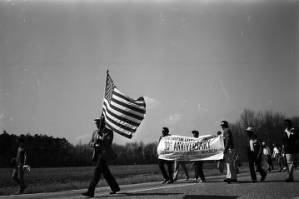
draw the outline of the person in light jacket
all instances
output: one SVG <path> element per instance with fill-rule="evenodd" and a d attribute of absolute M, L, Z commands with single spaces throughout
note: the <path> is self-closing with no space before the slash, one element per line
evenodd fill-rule
<path fill-rule="evenodd" d="M 237 182 L 237 174 L 234 162 L 235 158 L 235 152 L 233 138 L 231 130 L 229 128 L 228 122 L 226 121 L 222 121 L 220 125 L 223 131 L 224 147 L 224 157 L 226 164 L 227 171 L 226 178 L 223 180 L 228 183 L 234 182 Z"/>

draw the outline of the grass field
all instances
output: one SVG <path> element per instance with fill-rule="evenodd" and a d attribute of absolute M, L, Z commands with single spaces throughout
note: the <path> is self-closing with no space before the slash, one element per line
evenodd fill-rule
<path fill-rule="evenodd" d="M 94 167 L 66 167 L 62 168 L 32 168 L 31 173 L 25 176 L 25 181 L 28 186 L 25 193 L 51 192 L 64 190 L 75 189 L 87 188 L 88 185 L 94 170 Z M 110 166 L 111 171 L 120 185 L 156 181 L 161 181 L 162 177 L 158 165 L 137 165 L 115 166 Z M 0 195 L 7 195 L 16 193 L 18 189 L 17 185 L 14 183 L 10 177 L 11 175 L 11 169 L 3 168 L 0 171 Z M 206 163 L 204 166 L 204 172 L 206 176 L 219 174 L 219 172 L 216 168 L 216 164 Z M 194 175 L 193 169 L 191 168 L 191 164 L 187 165 L 190 177 L 193 177 Z M 101 179 L 98 186 L 106 186 L 106 182 Z M 184 173 L 180 169 L 179 178 L 185 178 Z"/>

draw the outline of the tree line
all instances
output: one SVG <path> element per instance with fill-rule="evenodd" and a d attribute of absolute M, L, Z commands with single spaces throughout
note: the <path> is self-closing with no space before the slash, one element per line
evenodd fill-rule
<path fill-rule="evenodd" d="M 51 136 L 38 134 L 32 135 L 29 133 L 24 136 L 28 156 L 28 163 L 33 167 L 54 167 L 77 166 L 88 166 L 92 165 L 91 159 L 92 149 L 86 144 L 71 144 L 66 138 L 55 138 Z M 240 155 L 242 161 L 246 160 L 247 135 L 243 130 L 249 126 L 253 126 L 256 130 L 257 135 L 259 139 L 265 141 L 270 147 L 273 144 L 282 144 L 282 133 L 284 126 L 285 115 L 276 112 L 268 111 L 258 112 L 246 109 L 241 114 L 239 119 L 235 122 L 230 124 L 235 142 L 235 146 Z M 157 163 L 157 155 L 156 151 L 158 142 L 156 142 L 145 144 L 142 142 L 136 142 L 123 145 L 113 144 L 113 148 L 117 155 L 117 159 L 112 163 L 118 165 L 139 164 L 148 164 Z M 11 158 L 12 158 L 16 155 L 17 141 L 17 136 L 13 134 L 10 134 L 4 130 L 2 134 L 0 134 L 0 167 L 8 167 Z M 296 127 L 299 125 L 299 117 L 290 118 Z"/>
<path fill-rule="evenodd" d="M 77 166 L 89 166 L 93 164 L 91 161 L 92 149 L 88 144 L 71 144 L 66 138 L 55 138 L 51 136 L 38 134 L 32 135 L 30 133 L 21 136 L 24 136 L 26 150 L 28 155 L 28 164 L 34 167 L 54 167 Z M 117 156 L 116 160 L 112 164 L 122 165 L 129 164 L 145 164 L 156 163 L 157 159 L 156 151 L 157 143 L 144 144 L 143 142 L 128 143 L 124 145 L 113 144 L 113 150 L 116 152 Z M 12 158 L 16 156 L 17 142 L 18 135 L 9 134 L 5 129 L 1 135 L 0 133 L 0 167 L 8 167 Z"/>

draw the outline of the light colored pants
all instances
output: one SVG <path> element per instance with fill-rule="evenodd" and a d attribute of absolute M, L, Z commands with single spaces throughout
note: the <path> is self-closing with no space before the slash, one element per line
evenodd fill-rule
<path fill-rule="evenodd" d="M 293 179 L 294 178 L 293 174 L 294 166 L 294 154 L 286 154 L 286 160 L 288 168 L 289 178 L 289 179 Z"/>
<path fill-rule="evenodd" d="M 186 179 L 190 179 L 189 178 L 188 172 L 186 167 L 185 162 L 181 161 L 175 161 L 174 164 L 174 174 L 173 179 L 176 180 L 177 180 L 179 170 L 179 166 L 181 166 L 183 169 L 185 173 L 186 177 Z"/>
<path fill-rule="evenodd" d="M 235 150 L 234 149 L 230 149 L 223 155 L 225 155 L 225 159 L 227 170 L 226 178 L 228 179 L 237 180 L 237 174 L 235 166 L 235 160 L 234 160 L 236 156 L 235 154 Z"/>

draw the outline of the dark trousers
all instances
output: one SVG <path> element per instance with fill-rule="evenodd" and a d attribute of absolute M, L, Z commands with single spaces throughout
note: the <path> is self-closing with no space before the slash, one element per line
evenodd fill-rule
<path fill-rule="evenodd" d="M 12 175 L 12 179 L 20 186 L 20 190 L 24 190 L 25 186 L 24 179 L 24 173 L 23 166 L 21 165 L 13 169 Z"/>
<path fill-rule="evenodd" d="M 261 160 L 251 159 L 249 159 L 249 165 L 251 177 L 252 180 L 255 181 L 257 180 L 255 168 L 256 165 L 256 169 L 260 174 L 262 176 L 266 176 L 267 173 L 266 172 L 261 166 Z"/>
<path fill-rule="evenodd" d="M 269 165 L 269 171 L 272 170 L 274 170 L 274 168 L 271 155 L 267 155 L 267 161 Z"/>
<path fill-rule="evenodd" d="M 205 181 L 205 177 L 203 171 L 203 162 L 201 161 L 197 161 L 196 163 L 195 161 L 193 165 L 195 169 L 195 177 L 197 180 L 199 176 L 202 181 Z"/>
<path fill-rule="evenodd" d="M 173 181 L 173 161 L 169 161 L 160 159 L 158 160 L 158 164 L 164 179 L 165 180 Z M 168 171 L 168 175 L 165 168 L 165 163 L 167 165 Z"/>
<path fill-rule="evenodd" d="M 97 161 L 96 166 L 93 177 L 90 183 L 88 190 L 89 193 L 94 193 L 95 188 L 100 179 L 102 174 L 103 174 L 103 176 L 110 187 L 112 191 L 118 191 L 119 189 L 119 187 L 115 179 L 112 175 L 104 159 L 103 158 L 99 158 Z"/>

